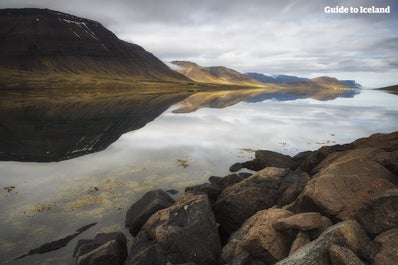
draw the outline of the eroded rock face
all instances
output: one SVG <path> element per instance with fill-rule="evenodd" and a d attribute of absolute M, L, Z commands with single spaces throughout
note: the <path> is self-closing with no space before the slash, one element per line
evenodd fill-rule
<path fill-rule="evenodd" d="M 148 255 L 155 253 L 160 257 L 175 264 L 181 264 L 189 262 L 193 262 L 199 265 L 204 264 L 216 264 L 221 252 L 221 246 L 216 223 L 207 196 L 203 194 L 196 195 L 189 193 L 184 193 L 175 204 L 165 209 L 160 210 L 150 217 L 143 227 L 142 233 L 147 234 L 142 239 L 135 242 L 132 247 L 132 260 L 136 259 L 136 254 L 141 255 L 141 259 L 149 259 Z M 145 246 L 136 251 L 138 245 Z"/>
<path fill-rule="evenodd" d="M 284 258 L 288 255 L 293 237 L 290 233 L 285 233 L 273 228 L 273 225 L 281 218 L 292 216 L 291 212 L 281 209 L 269 209 L 260 211 L 247 220 L 237 232 L 232 235 L 228 243 L 224 248 L 222 254 L 222 258 L 225 263 L 238 265 L 249 264 L 257 260 L 265 263 L 266 264 L 272 264 Z"/>
<path fill-rule="evenodd" d="M 287 208 L 295 212 L 318 211 L 327 216 L 336 218 L 340 220 L 347 220 L 352 218 L 357 210 L 367 201 L 389 189 L 395 188 L 395 185 L 388 180 L 396 177 L 392 173 L 376 162 L 362 158 L 358 158 L 346 159 L 346 156 L 342 156 L 331 164 L 320 171 L 312 180 L 308 182 L 303 192 L 298 198 L 294 206 Z"/>
<path fill-rule="evenodd" d="M 237 230 L 243 222 L 258 211 L 272 207 L 276 202 L 279 196 L 279 184 L 282 178 L 289 173 L 289 169 L 271 168 L 267 168 L 256 173 L 244 180 L 225 189 L 218 198 L 218 199 L 213 208 L 218 223 L 222 225 L 227 232 L 231 233 Z"/>
<path fill-rule="evenodd" d="M 150 191 L 143 195 L 138 201 L 131 205 L 127 212 L 125 220 L 125 227 L 128 228 L 130 233 L 135 237 L 141 228 L 148 219 L 151 216 L 159 210 L 166 208 L 170 206 L 175 202 L 167 193 L 162 190 L 153 190 L 155 191 Z"/>
<path fill-rule="evenodd" d="M 296 265 L 319 264 L 328 264 L 329 256 L 329 247 L 334 244 L 346 247 L 350 249 L 355 253 L 361 250 L 365 245 L 369 243 L 369 240 L 365 232 L 359 223 L 353 220 L 349 220 L 336 224 L 328 229 L 315 240 L 300 248 L 285 259 L 281 260 L 277 265 Z"/>
<path fill-rule="evenodd" d="M 398 228 L 398 188 L 389 190 L 374 198 L 367 203 L 362 206 L 357 212 L 355 218 L 360 222 L 367 232 L 373 235 L 377 235 L 387 230 L 394 228 Z"/>

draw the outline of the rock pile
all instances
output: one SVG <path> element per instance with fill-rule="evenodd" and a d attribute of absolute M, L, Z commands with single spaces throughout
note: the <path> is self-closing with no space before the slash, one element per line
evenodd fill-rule
<path fill-rule="evenodd" d="M 126 226 L 134 237 L 128 257 L 125 262 L 120 261 L 125 252 L 121 249 L 117 250 L 112 246 L 124 241 L 112 239 L 106 242 L 95 239 L 77 247 L 77 264 L 110 264 L 147 265 L 200 264 L 263 265 L 274 264 L 283 265 L 316 264 L 326 265 L 363 264 L 385 265 L 397 263 L 398 253 L 396 245 L 398 237 L 398 131 L 390 134 L 376 134 L 349 144 L 323 147 L 316 151 L 301 153 L 292 157 L 269 151 L 257 151 L 255 160 L 231 165 L 231 171 L 238 171 L 245 167 L 257 171 L 252 174 L 242 173 L 229 175 L 223 178 L 211 177 L 208 183 L 186 188 L 186 192 L 175 202 L 164 191 L 152 191 L 146 194 L 130 208 L 125 221 Z M 112 252 L 114 263 L 92 263 L 91 261 L 106 253 Z"/>

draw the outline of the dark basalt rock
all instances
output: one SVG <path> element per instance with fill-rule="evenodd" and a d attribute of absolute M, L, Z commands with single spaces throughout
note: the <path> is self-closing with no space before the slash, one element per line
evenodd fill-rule
<path fill-rule="evenodd" d="M 184 193 L 176 202 L 176 203 L 168 208 L 160 210 L 150 217 L 143 227 L 143 229 L 138 235 L 132 246 L 130 257 L 131 264 L 163 264 L 168 261 L 174 264 L 181 264 L 189 262 L 193 262 L 202 265 L 208 264 L 212 265 L 217 263 L 221 250 L 221 246 L 216 223 L 207 196 L 202 194 L 196 195 L 189 193 Z"/>
<path fill-rule="evenodd" d="M 148 219 L 150 217 L 155 213 L 160 210 L 166 208 L 170 206 L 175 202 L 167 193 L 162 190 L 153 190 L 155 191 L 150 191 L 145 194 L 128 209 L 125 220 L 125 227 L 128 228 L 130 233 L 134 236 L 141 230 L 141 228 Z"/>
<path fill-rule="evenodd" d="M 257 150 L 255 153 L 255 159 L 251 161 L 249 161 L 242 163 L 242 167 L 252 170 L 258 171 L 268 167 L 286 168 L 295 169 L 299 166 L 298 162 L 291 158 L 290 156 L 267 150 Z"/>
<path fill-rule="evenodd" d="M 283 177 L 289 173 L 289 169 L 267 168 L 254 174 L 250 177 L 225 189 L 218 198 L 218 199 L 213 208 L 217 220 L 224 228 L 227 232 L 231 233 L 238 229 L 243 222 L 258 211 L 272 207 L 276 202 L 279 196 L 279 185 Z"/>

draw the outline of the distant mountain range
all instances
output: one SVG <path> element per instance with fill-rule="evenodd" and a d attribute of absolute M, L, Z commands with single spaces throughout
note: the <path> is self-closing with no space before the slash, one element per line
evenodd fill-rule
<path fill-rule="evenodd" d="M 204 67 L 200 66 L 195 63 L 186 61 L 171 61 L 171 67 L 178 72 L 184 75 L 194 81 L 201 83 L 221 84 L 228 85 L 237 85 L 250 86 L 263 87 L 264 84 L 237 71 L 223 66 L 218 66 Z"/>
<path fill-rule="evenodd" d="M 63 74 L 61 73 L 76 74 L 83 73 L 110 76 L 129 76 L 137 79 L 171 81 L 189 81 L 186 77 L 172 70 L 156 57 L 139 46 L 119 39 L 110 31 L 95 21 L 47 9 L 25 8 L 27 9 L 0 9 L 0 67 L 2 72 L 8 71 L 21 71 Z"/>
<path fill-rule="evenodd" d="M 247 72 L 249 73 L 245 73 L 245 75 L 251 78 L 259 81 L 263 83 L 284 84 L 300 82 L 312 80 L 314 79 L 311 79 L 288 75 L 278 75 L 270 76 L 259 73 L 251 72 Z M 359 84 L 354 81 L 356 80 L 337 80 L 340 82 L 349 87 L 354 88 L 360 88 L 363 87 Z M 327 80 L 323 80 L 324 82 Z"/>

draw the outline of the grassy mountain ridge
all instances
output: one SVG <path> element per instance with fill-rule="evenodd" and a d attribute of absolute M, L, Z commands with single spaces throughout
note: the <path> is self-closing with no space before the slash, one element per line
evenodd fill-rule
<path fill-rule="evenodd" d="M 228 68 L 224 66 L 216 66 L 204 67 L 200 66 L 195 63 L 186 61 L 172 61 L 171 63 L 178 66 L 177 71 L 182 74 L 196 82 L 203 83 L 207 83 L 229 85 L 231 84 L 236 85 L 250 86 L 259 87 L 264 87 L 264 84 L 246 76 L 242 74 L 235 70 Z"/>
<path fill-rule="evenodd" d="M 127 77 L 137 80 L 150 80 L 180 82 L 190 82 L 188 78 L 172 70 L 155 56 L 136 44 L 131 44 L 119 39 L 110 31 L 104 27 L 98 22 L 47 9 L 0 9 L 0 68 L 3 73 L 11 74 L 12 80 L 12 74 L 25 72 L 28 77 L 32 73 L 39 73 L 57 77 L 80 74 L 87 75 L 98 75 L 111 78 L 119 77 Z"/>

